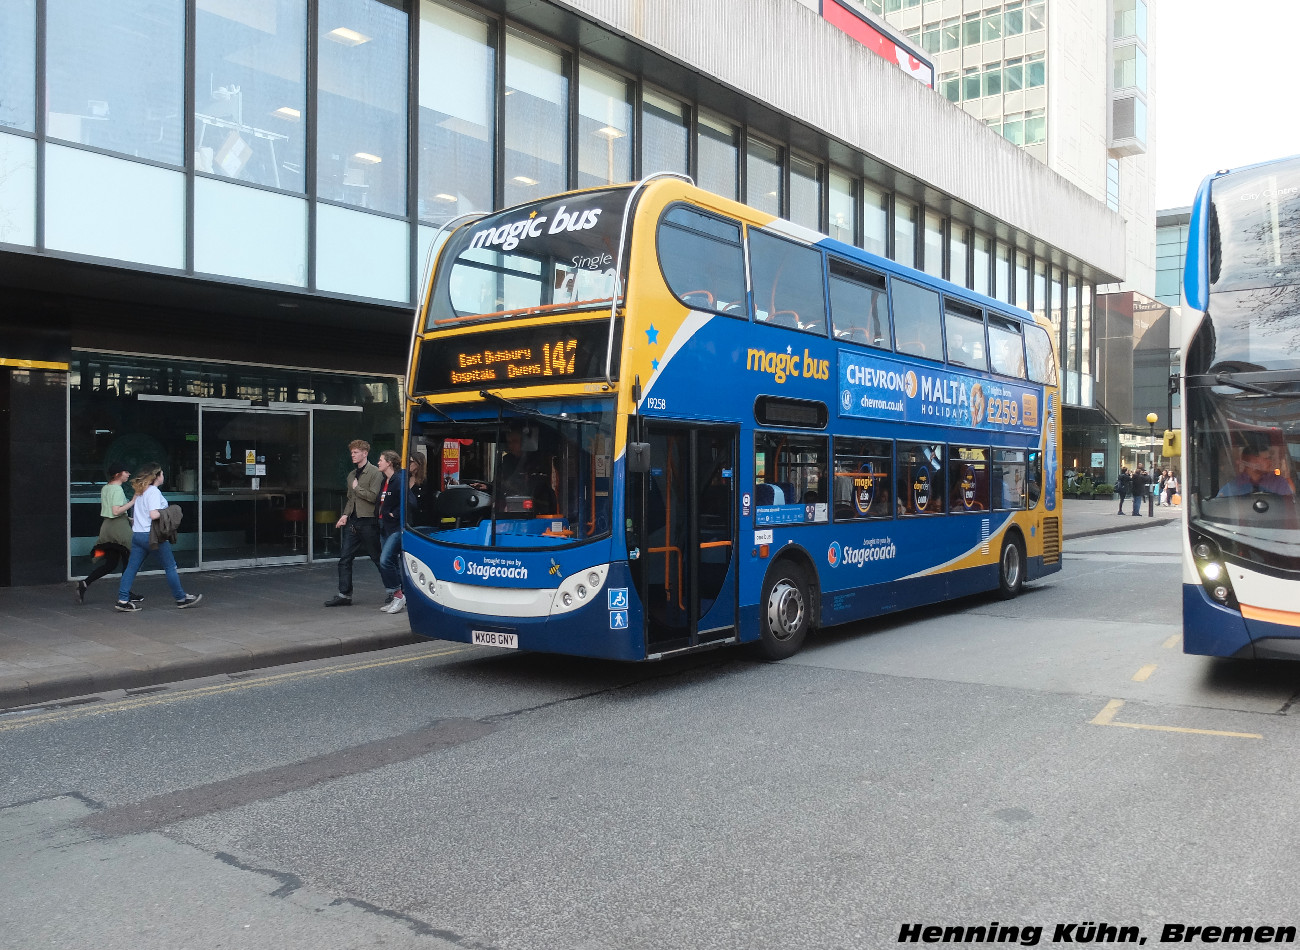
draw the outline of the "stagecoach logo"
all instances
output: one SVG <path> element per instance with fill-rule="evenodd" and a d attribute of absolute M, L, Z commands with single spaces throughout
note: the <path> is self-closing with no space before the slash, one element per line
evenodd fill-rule
<path fill-rule="evenodd" d="M 499 578 L 517 580 L 528 580 L 528 570 L 520 560 L 495 557 L 488 557 L 481 563 L 467 561 L 464 557 L 457 556 L 453 561 L 453 570 L 458 574 L 464 574 L 485 580 Z"/>
<path fill-rule="evenodd" d="M 845 545 L 841 548 L 838 542 L 831 542 L 827 556 L 828 564 L 833 568 L 843 564 L 847 566 L 863 566 L 870 562 L 896 559 L 897 547 L 890 537 L 865 539 L 860 546 Z"/>
<path fill-rule="evenodd" d="M 508 251 L 516 247 L 521 241 L 547 234 L 588 230 L 596 226 L 602 209 L 594 209 L 566 211 L 566 206 L 560 205 L 549 226 L 545 226 L 549 218 L 534 211 L 525 219 L 477 231 L 473 236 L 469 245 L 470 249 L 498 247 Z"/>

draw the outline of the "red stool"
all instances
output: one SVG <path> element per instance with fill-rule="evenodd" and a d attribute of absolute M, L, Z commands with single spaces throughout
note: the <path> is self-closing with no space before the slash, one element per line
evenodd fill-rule
<path fill-rule="evenodd" d="M 283 513 L 283 517 L 285 524 L 285 538 L 291 541 L 291 549 L 296 553 L 299 549 L 300 545 L 305 544 L 306 536 L 306 510 L 299 508 L 286 508 Z"/>

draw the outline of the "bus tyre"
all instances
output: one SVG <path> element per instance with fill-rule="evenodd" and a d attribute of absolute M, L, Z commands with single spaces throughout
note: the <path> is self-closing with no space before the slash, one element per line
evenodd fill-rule
<path fill-rule="evenodd" d="M 1016 535 L 1005 539 L 1002 546 L 999 565 L 999 594 L 1002 599 L 1011 599 L 1017 596 L 1023 588 L 1026 565 L 1026 557 L 1022 541 Z"/>
<path fill-rule="evenodd" d="M 757 645 L 758 652 L 765 660 L 776 661 L 790 657 L 800 649 L 810 629 L 812 620 L 812 605 L 808 585 L 802 573 L 794 564 L 786 562 L 774 569 L 766 585 L 760 605 L 760 639 Z"/>

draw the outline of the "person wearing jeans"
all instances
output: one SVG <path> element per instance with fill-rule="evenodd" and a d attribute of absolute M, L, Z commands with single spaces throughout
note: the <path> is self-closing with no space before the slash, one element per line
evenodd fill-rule
<path fill-rule="evenodd" d="M 347 500 L 342 514 L 335 526 L 342 529 L 342 549 L 338 566 L 339 585 L 337 594 L 325 603 L 327 607 L 350 606 L 352 602 L 353 576 L 353 563 L 359 553 L 365 553 L 379 568 L 381 552 L 376 506 L 382 483 L 382 476 L 378 468 L 368 462 L 369 443 L 362 440 L 353 440 L 348 447 L 354 468 L 347 475 Z"/>
<path fill-rule="evenodd" d="M 401 554 L 401 509 L 405 483 L 405 473 L 400 466 L 400 456 L 395 451 L 387 450 L 381 453 L 378 467 L 384 479 L 382 485 L 377 506 L 381 541 L 381 554 L 379 568 L 387 595 L 385 603 L 381 609 L 388 613 L 397 613 L 405 609 L 406 601 L 401 586 L 400 560 Z"/>
<path fill-rule="evenodd" d="M 1132 516 L 1139 516 L 1141 512 L 1141 507 L 1143 499 L 1151 500 L 1151 479 L 1142 464 L 1138 464 L 1132 480 Z"/>
<path fill-rule="evenodd" d="M 132 545 L 128 565 L 121 577 L 115 609 L 122 612 L 134 612 L 143 609 L 139 602 L 132 599 L 131 586 L 139 570 L 150 551 L 151 526 L 169 506 L 159 488 L 164 480 L 164 472 L 156 462 L 144 466 L 131 482 L 135 495 L 132 516 Z M 178 608 L 187 608 L 197 605 L 202 599 L 202 595 L 187 594 L 181 584 L 170 542 L 160 538 L 156 550 L 165 570 L 167 581 Z"/>

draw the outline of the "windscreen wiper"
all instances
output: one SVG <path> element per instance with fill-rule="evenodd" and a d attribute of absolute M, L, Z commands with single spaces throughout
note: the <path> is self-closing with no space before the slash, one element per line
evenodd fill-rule
<path fill-rule="evenodd" d="M 457 422 L 454 418 L 447 413 L 431 401 L 431 397 L 419 397 L 419 401 L 426 407 L 432 410 L 449 422 Z"/>
<path fill-rule="evenodd" d="M 483 398 L 518 413 L 560 423 L 565 423 L 579 425 L 599 425 L 595 421 L 549 414 L 533 408 L 521 405 L 498 394 L 484 390 L 478 394 Z"/>
<path fill-rule="evenodd" d="M 1225 373 L 1216 373 L 1213 378 L 1215 384 L 1227 386 L 1241 390 L 1272 397 L 1283 397 L 1291 394 L 1273 390 L 1251 383 L 1240 381 Z"/>

